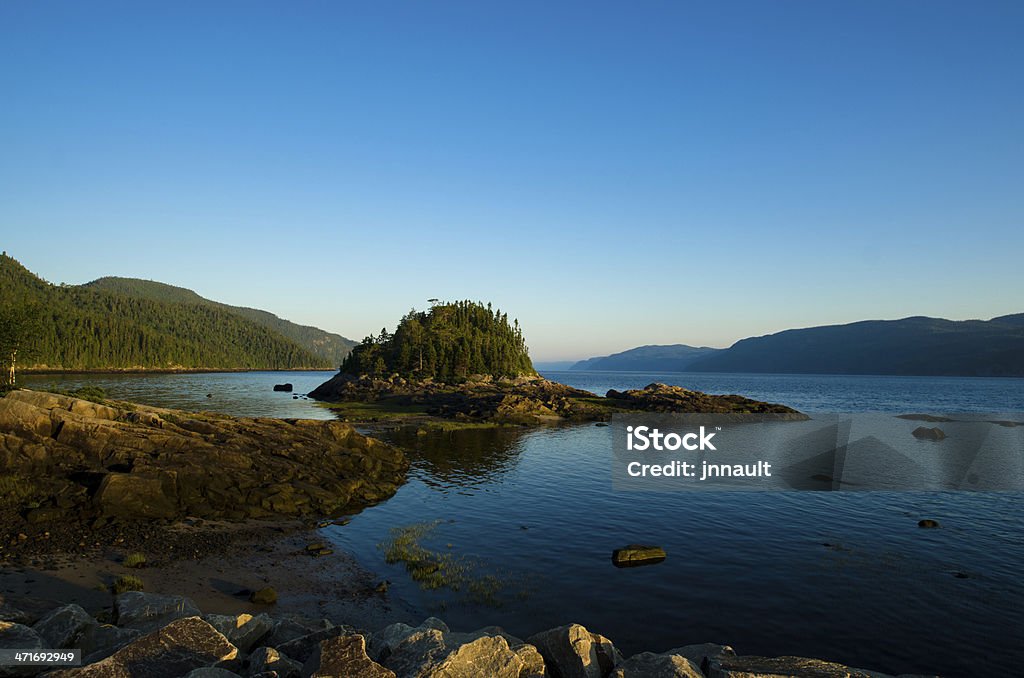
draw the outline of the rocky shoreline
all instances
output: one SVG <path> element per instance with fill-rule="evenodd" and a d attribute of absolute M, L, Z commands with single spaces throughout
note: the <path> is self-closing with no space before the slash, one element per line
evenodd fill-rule
<path fill-rule="evenodd" d="M 486 376 L 474 377 L 458 385 L 431 381 L 410 381 L 395 375 L 388 379 L 339 373 L 309 393 L 310 398 L 330 403 L 358 403 L 372 406 L 373 417 L 388 418 L 388 414 L 402 414 L 414 411 L 436 417 L 471 422 L 534 424 L 559 422 L 606 421 L 615 413 L 642 412 L 727 414 L 768 414 L 785 418 L 802 419 L 806 416 L 784 405 L 757 401 L 737 395 L 715 395 L 654 382 L 644 388 L 621 392 L 612 390 L 605 397 L 539 377 L 521 377 L 516 379 L 496 380 Z"/>
<path fill-rule="evenodd" d="M 33 525 L 70 521 L 99 528 L 110 522 L 147 520 L 167 523 L 185 518 L 232 520 L 336 516 L 355 511 L 391 497 L 404 480 L 409 465 L 401 450 L 360 434 L 343 422 L 294 419 L 240 418 L 210 413 L 194 413 L 114 401 L 97 402 L 49 393 L 19 390 L 0 398 L 0 512 Z"/>
<path fill-rule="evenodd" d="M 0 677 L 45 675 L 53 678 L 143 676 L 147 678 L 310 678 L 314 677 L 373 678 L 765 678 L 788 676 L 804 678 L 888 678 L 886 674 L 810 658 L 740 656 L 730 646 L 710 643 L 684 645 L 662 652 L 642 652 L 626 658 L 615 647 L 613 641 L 576 623 L 549 629 L 520 640 L 494 625 L 468 632 L 453 632 L 442 620 L 430 617 L 416 627 L 396 622 L 374 631 L 317 618 L 260 611 L 235 615 L 205 614 L 187 597 L 130 591 L 114 597 L 112 607 L 95 616 L 79 605 L 71 604 L 29 613 L 0 601 L 0 648 L 31 650 L 80 648 L 84 666 L 52 669 L 29 666 L 0 666 Z"/>

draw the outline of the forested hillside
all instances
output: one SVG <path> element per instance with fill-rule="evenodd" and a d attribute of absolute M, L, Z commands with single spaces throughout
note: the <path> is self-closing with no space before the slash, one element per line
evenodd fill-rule
<path fill-rule="evenodd" d="M 244 317 L 265 327 L 293 341 L 333 367 L 337 367 L 357 343 L 351 339 L 313 327 L 296 324 L 263 310 L 229 305 L 207 299 L 191 290 L 154 281 L 117 277 L 104 277 L 83 285 L 83 287 L 138 298 L 164 302 L 199 304 L 228 311 Z"/>
<path fill-rule="evenodd" d="M 31 308 L 35 317 L 32 331 L 19 351 L 19 366 L 71 370 L 119 369 L 283 369 L 332 367 L 331 362 L 310 352 L 284 336 L 239 314 L 214 305 L 173 300 L 162 301 L 135 297 L 79 286 L 53 285 L 34 275 L 14 259 L 5 254 L 0 257 L 0 310 Z"/>
<path fill-rule="evenodd" d="M 342 365 L 343 373 L 388 376 L 396 373 L 406 378 L 423 379 L 428 378 L 448 382 L 458 381 L 472 375 L 489 375 L 497 378 L 536 374 L 529 357 L 526 345 L 517 321 L 510 325 L 506 314 L 479 303 L 462 301 L 435 305 L 427 312 L 410 311 L 400 322 L 393 334 L 382 328 L 381 335 L 368 337 L 351 352 Z"/>

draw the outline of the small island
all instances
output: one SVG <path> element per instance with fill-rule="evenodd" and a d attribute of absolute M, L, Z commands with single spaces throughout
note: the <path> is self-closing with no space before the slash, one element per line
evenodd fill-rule
<path fill-rule="evenodd" d="M 473 424 L 538 424 L 564 422 L 607 421 L 614 413 L 637 411 L 671 413 L 770 414 L 803 419 L 803 415 L 787 406 L 753 400 L 737 395 L 712 395 L 676 386 L 654 383 L 642 389 L 611 391 L 603 396 L 545 379 L 535 371 L 517 319 L 509 322 L 507 314 L 476 301 L 434 303 L 428 311 L 411 311 L 403 317 L 393 333 L 384 328 L 378 336 L 368 336 L 348 354 L 336 376 L 310 392 L 309 397 L 325 402 L 350 421 L 375 421 L 420 416 Z"/>

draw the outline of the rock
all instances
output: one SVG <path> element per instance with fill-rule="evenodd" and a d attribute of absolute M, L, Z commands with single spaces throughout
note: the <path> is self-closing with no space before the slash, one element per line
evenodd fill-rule
<path fill-rule="evenodd" d="M 656 654 L 649 651 L 632 656 L 619 666 L 610 674 L 612 678 L 704 678 L 704 675 L 696 664 L 688 658 L 674 654 Z"/>
<path fill-rule="evenodd" d="M 0 621 L 0 649 L 18 649 L 31 650 L 42 649 L 46 647 L 42 638 L 30 627 L 17 623 Z M 6 666 L 0 665 L 0 676 L 4 677 L 25 676 L 35 675 L 39 671 L 39 667 L 29 666 Z"/>
<path fill-rule="evenodd" d="M 4 472 L 17 480 L 0 500 L 26 508 L 25 518 L 33 525 L 62 521 L 106 525 L 114 518 L 122 521 L 179 519 L 188 516 L 203 519 L 266 518 L 272 516 L 328 516 L 354 512 L 390 497 L 404 480 L 409 464 L 399 449 L 364 436 L 340 421 L 232 417 L 213 413 L 194 413 L 113 402 L 101 406 L 70 397 L 18 390 L 0 397 L 0 462 Z"/>
<path fill-rule="evenodd" d="M 469 642 L 460 643 L 456 634 L 449 634 L 437 629 L 426 629 L 414 633 L 401 642 L 383 663 L 400 678 L 407 678 L 432 676 L 448 678 L 475 678 L 480 675 L 492 678 L 519 678 L 525 667 L 519 655 L 510 648 L 505 638 L 498 636 L 483 636 Z"/>
<path fill-rule="evenodd" d="M 162 480 L 157 476 L 128 473 L 109 473 L 104 478 L 96 495 L 96 500 L 103 515 L 107 517 L 115 517 L 133 519 L 145 518 L 152 519 L 173 518 L 178 512 L 178 506 L 175 498 L 167 496 Z"/>
<path fill-rule="evenodd" d="M 336 637 L 321 641 L 303 667 L 302 674 L 304 678 L 395 678 L 395 673 L 370 659 L 367 654 L 365 638 L 361 635 L 353 634 Z"/>
<path fill-rule="evenodd" d="M 285 383 L 283 384 L 278 384 L 274 385 L 273 390 L 276 392 L 293 392 L 293 383 Z"/>
<path fill-rule="evenodd" d="M 937 427 L 923 427 L 923 426 L 915 429 L 911 434 L 916 438 L 922 440 L 940 441 L 946 438 L 946 435 L 943 430 Z"/>
<path fill-rule="evenodd" d="M 708 643 L 701 644 L 692 644 L 671 649 L 661 654 L 672 655 L 678 655 L 686 658 L 702 669 L 711 661 L 722 657 L 735 656 L 735 652 L 731 646 Z"/>
<path fill-rule="evenodd" d="M 288 642 L 310 634 L 332 628 L 333 624 L 325 620 L 313 621 L 295 616 L 276 617 L 270 634 L 264 640 L 263 644 L 269 647 L 276 648 Z"/>
<path fill-rule="evenodd" d="M 530 637 L 526 641 L 535 646 L 549 666 L 553 667 L 561 678 L 605 678 L 623 660 L 621 655 L 610 640 L 598 634 L 589 632 L 584 626 L 573 624 L 547 630 Z"/>
<path fill-rule="evenodd" d="M 848 667 L 840 664 L 815 659 L 787 656 L 772 658 L 753 656 L 727 656 L 711 661 L 706 678 L 784 678 L 788 677 L 799 678 L 891 678 L 886 674 Z"/>
<path fill-rule="evenodd" d="M 250 596 L 250 602 L 258 604 L 271 605 L 277 603 L 277 595 L 276 590 L 272 587 L 265 587 L 253 592 Z"/>
<path fill-rule="evenodd" d="M 238 674 L 223 668 L 213 667 L 203 667 L 205 668 L 194 669 L 184 676 L 184 678 L 241 678 Z"/>
<path fill-rule="evenodd" d="M 29 619 L 29 615 L 22 611 L 13 607 L 5 602 L 0 601 L 0 622 L 10 622 L 22 624 L 28 623 Z"/>
<path fill-rule="evenodd" d="M 261 644 L 274 628 L 274 621 L 266 614 L 253 615 L 243 614 L 236 616 L 211 614 L 201 617 L 213 626 L 244 654 L 249 654 L 253 649 Z"/>
<path fill-rule="evenodd" d="M 145 633 L 164 626 L 173 621 L 181 618 L 199 616 L 201 613 L 192 601 L 186 597 L 161 595 L 139 591 L 131 591 L 116 596 L 114 604 L 115 619 L 118 627 L 140 630 Z"/>
<path fill-rule="evenodd" d="M 666 559 L 666 553 L 662 547 L 632 544 L 623 548 L 614 550 L 612 554 L 612 563 L 619 567 L 626 567 L 660 563 Z"/>
<path fill-rule="evenodd" d="M 32 628 L 43 638 L 46 647 L 50 649 L 58 649 L 74 647 L 79 636 L 87 626 L 97 624 L 96 620 L 77 604 L 69 604 L 52 611 L 37 622 Z"/>
<path fill-rule="evenodd" d="M 84 667 L 59 671 L 49 674 L 49 678 L 120 678 L 130 676 L 145 676 L 149 678 L 179 678 L 196 669 L 212 666 L 217 662 L 234 659 L 238 653 L 237 649 L 210 625 L 198 617 L 194 616 L 178 619 L 165 626 L 131 642 L 107 658 Z"/>
<path fill-rule="evenodd" d="M 302 673 L 302 665 L 271 647 L 261 647 L 254 651 L 248 658 L 250 675 L 273 672 L 280 678 L 298 678 Z"/>
<path fill-rule="evenodd" d="M 338 625 L 305 635 L 277 646 L 277 650 L 300 663 L 305 663 L 322 641 L 344 635 L 353 631 L 349 627 Z"/>
<path fill-rule="evenodd" d="M 368 645 L 368 655 L 376 661 L 383 662 L 402 642 L 415 633 L 429 629 L 434 629 L 449 633 L 449 627 L 441 620 L 431 616 L 425 620 L 416 628 L 403 623 L 394 623 L 376 632 L 370 637 Z"/>
<path fill-rule="evenodd" d="M 140 630 L 127 628 L 119 628 L 113 625 L 94 623 L 85 627 L 80 635 L 76 644 L 81 650 L 84 663 L 93 663 L 106 658 L 125 645 L 143 635 Z"/>
<path fill-rule="evenodd" d="M 517 655 L 522 663 L 522 668 L 518 678 L 547 678 L 548 675 L 543 657 L 535 646 L 528 644 L 522 644 L 517 646 L 510 644 L 511 648 Z"/>
<path fill-rule="evenodd" d="M 923 519 L 918 522 L 918 528 L 933 529 L 941 527 L 940 523 L 936 520 L 930 519 Z"/>

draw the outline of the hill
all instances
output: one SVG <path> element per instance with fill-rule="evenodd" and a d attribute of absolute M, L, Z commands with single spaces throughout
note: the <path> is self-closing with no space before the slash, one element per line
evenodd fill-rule
<path fill-rule="evenodd" d="M 577 362 L 568 369 L 573 370 L 659 372 L 670 372 L 685 371 L 694 361 L 720 350 L 706 347 L 696 347 L 680 344 L 673 345 L 647 345 L 610 355 L 591 358 Z"/>
<path fill-rule="evenodd" d="M 1024 313 L 989 320 L 954 321 L 925 317 L 914 317 L 890 321 L 862 321 L 849 324 L 796 329 L 739 341 L 729 348 L 698 359 L 687 367 L 688 371 L 719 372 L 858 374 L 944 376 L 1024 376 Z"/>
<path fill-rule="evenodd" d="M 352 351 L 341 366 L 341 374 L 385 377 L 396 374 L 403 378 L 420 380 L 429 379 L 446 383 L 457 382 L 474 375 L 508 378 L 535 374 L 522 334 L 517 321 L 510 325 L 506 314 L 479 303 L 462 301 L 434 305 L 426 312 L 410 311 L 399 323 L 393 334 L 382 328 L 380 336 L 369 336 Z"/>
<path fill-rule="evenodd" d="M 28 341 L 19 355 L 19 366 L 68 370 L 141 369 L 287 369 L 332 367 L 331 362 L 313 353 L 275 331 L 236 312 L 208 303 L 193 303 L 183 300 L 160 300 L 122 294 L 86 286 L 53 285 L 30 272 L 16 260 L 0 254 L 0 308 L 34 308 L 38 317 Z"/>
<path fill-rule="evenodd" d="M 85 288 L 160 302 L 205 305 L 231 312 L 246 318 L 294 342 L 333 367 L 338 367 L 357 342 L 337 334 L 327 332 L 315 327 L 296 324 L 263 310 L 229 305 L 207 299 L 191 290 L 154 281 L 117 277 L 104 277 L 85 284 Z"/>

